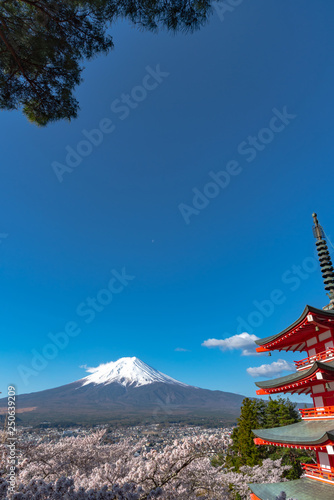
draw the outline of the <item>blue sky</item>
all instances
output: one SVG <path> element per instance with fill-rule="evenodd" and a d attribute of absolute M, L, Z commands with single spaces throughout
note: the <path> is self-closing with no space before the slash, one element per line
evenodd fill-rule
<path fill-rule="evenodd" d="M 320 272 L 315 265 L 311 214 L 315 210 L 328 236 L 334 240 L 333 209 L 333 84 L 334 5 L 329 2 L 255 0 L 241 3 L 222 20 L 215 9 L 208 25 L 193 35 L 142 32 L 123 22 L 112 28 L 115 48 L 110 55 L 85 63 L 84 82 L 76 89 L 81 108 L 79 118 L 71 123 L 63 122 L 40 129 L 28 123 L 19 112 L 1 112 L 1 222 L 0 226 L 1 310 L 0 392 L 6 393 L 7 384 L 16 384 L 19 394 L 67 384 L 86 375 L 81 365 L 94 366 L 126 356 L 136 356 L 161 371 L 184 382 L 206 388 L 255 395 L 255 379 L 245 370 L 284 359 L 289 363 L 305 354 L 263 356 L 245 355 L 235 347 L 235 338 L 220 345 L 230 346 L 230 351 L 201 345 L 209 339 L 227 340 L 243 331 L 261 338 L 278 332 L 298 318 L 306 303 L 319 308 L 327 304 Z M 50 349 L 37 368 L 32 362 L 65 326 L 72 334 L 64 348 Z M 267 315 L 258 312 L 262 302 L 275 297 L 279 303 L 268 307 Z M 88 301 L 98 298 L 107 305 L 95 302 L 95 313 L 87 313 Z M 211 185 L 215 174 L 221 179 L 221 186 Z M 112 298 L 104 291 L 112 279 Z M 130 104 L 119 103 L 126 95 L 131 95 Z M 59 174 L 60 163 L 68 170 Z"/>

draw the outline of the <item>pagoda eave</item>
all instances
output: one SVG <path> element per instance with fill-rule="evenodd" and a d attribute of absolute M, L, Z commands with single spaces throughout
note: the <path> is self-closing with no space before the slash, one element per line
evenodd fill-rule
<path fill-rule="evenodd" d="M 269 395 L 283 393 L 298 393 L 311 394 L 311 386 L 318 385 L 321 380 L 326 381 L 333 381 L 334 378 L 329 378 L 325 377 L 320 380 L 315 377 L 311 380 L 308 380 L 304 382 L 301 382 L 278 387 L 274 388 L 262 388 L 256 391 L 256 395 Z"/>
<path fill-rule="evenodd" d="M 334 442 L 334 416 L 332 419 L 324 420 L 303 420 L 297 423 L 275 428 L 263 429 L 254 429 L 253 432 L 255 436 L 255 439 L 258 439 L 257 444 L 275 444 L 275 446 L 282 446 L 302 448 L 309 448 L 309 447 L 317 449 L 320 447 L 333 446 Z M 334 455 L 334 449 L 332 454 Z"/>
<path fill-rule="evenodd" d="M 254 484 L 248 484 L 252 492 L 250 496 L 251 500 L 275 500 L 283 490 L 286 494 L 286 498 L 296 498 L 299 500 L 321 500 L 333 498 L 333 485 L 320 481 L 315 481 L 307 477 L 303 477 L 299 479 L 287 482 Z"/>
<path fill-rule="evenodd" d="M 270 352 L 270 349 L 269 349 L 264 346 L 261 346 L 256 348 L 256 352 L 260 353 L 265 352 Z"/>
<path fill-rule="evenodd" d="M 334 326 L 334 312 L 321 310 L 307 305 L 302 314 L 295 322 L 283 331 L 273 336 L 256 340 L 256 344 L 258 345 L 257 352 L 267 352 L 272 350 L 301 351 L 305 350 L 307 339 L 313 335 L 315 327 L 320 333 L 325 331 Z"/>
<path fill-rule="evenodd" d="M 322 383 L 334 381 L 334 361 L 331 359 L 330 361 L 326 362 L 315 361 L 312 366 L 306 369 L 298 371 L 290 375 L 267 381 L 256 382 L 256 384 L 260 389 L 256 391 L 257 395 L 267 395 L 281 393 L 281 392 L 286 393 L 302 392 L 307 393 L 311 392 L 312 386 Z"/>
<path fill-rule="evenodd" d="M 268 446 L 285 447 L 283 448 L 298 449 L 318 451 L 325 451 L 327 450 L 327 446 L 332 446 L 333 448 L 334 442 L 334 441 L 327 440 L 327 441 L 321 444 L 313 445 L 297 444 L 287 443 L 283 443 L 274 441 L 270 441 L 259 438 L 254 438 L 254 444 L 261 446 L 263 445 Z"/>

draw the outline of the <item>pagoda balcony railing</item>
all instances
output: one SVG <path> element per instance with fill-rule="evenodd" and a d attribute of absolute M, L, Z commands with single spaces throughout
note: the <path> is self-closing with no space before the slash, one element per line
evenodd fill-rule
<path fill-rule="evenodd" d="M 310 408 L 298 409 L 301 414 L 302 419 L 306 420 L 311 419 L 330 419 L 330 418 L 334 419 L 334 406 L 323 406 L 325 407 L 320 407 Z"/>
<path fill-rule="evenodd" d="M 307 464 L 301 464 L 306 476 L 309 477 L 323 481 L 328 482 L 334 483 L 334 469 L 332 468 L 328 468 L 328 469 L 319 465 Z"/>
<path fill-rule="evenodd" d="M 325 351 L 323 351 L 314 355 L 303 359 L 298 361 L 294 361 L 297 370 L 302 370 L 308 367 L 316 361 L 329 361 L 334 359 L 334 348 L 330 348 Z"/>

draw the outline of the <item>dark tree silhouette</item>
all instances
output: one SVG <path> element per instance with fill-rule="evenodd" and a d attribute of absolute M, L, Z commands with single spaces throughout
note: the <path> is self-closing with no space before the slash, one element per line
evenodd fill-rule
<path fill-rule="evenodd" d="M 113 47 L 112 37 L 107 32 L 116 18 L 125 18 L 140 28 L 156 31 L 160 28 L 176 31 L 192 31 L 203 25 L 210 13 L 211 1 L 205 0 L 155 0 L 2 0 L 0 7 L 0 109 L 11 110 L 22 108 L 24 113 L 30 121 L 42 126 L 60 119 L 71 119 L 77 116 L 79 105 L 73 94 L 74 88 L 80 83 L 83 61 L 101 53 L 108 53 Z"/>

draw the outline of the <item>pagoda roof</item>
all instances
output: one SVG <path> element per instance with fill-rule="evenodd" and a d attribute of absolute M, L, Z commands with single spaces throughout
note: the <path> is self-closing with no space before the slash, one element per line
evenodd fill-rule
<path fill-rule="evenodd" d="M 254 484 L 250 484 L 249 486 L 252 492 L 261 500 L 276 500 L 276 498 L 283 490 L 286 494 L 286 498 L 294 498 L 300 500 L 321 500 L 333 498 L 334 494 L 334 485 L 328 484 L 312 479 L 304 478 L 299 479 L 287 482 L 274 483 Z"/>
<path fill-rule="evenodd" d="M 263 389 L 276 388 L 285 386 L 298 381 L 303 380 L 309 377 L 313 374 L 320 370 L 328 373 L 332 372 L 334 376 L 334 360 L 326 363 L 317 361 L 308 369 L 301 370 L 291 374 L 285 376 L 270 380 L 256 382 L 256 386 L 257 386 Z M 318 380 L 318 383 L 321 383 L 321 380 Z"/>
<path fill-rule="evenodd" d="M 334 310 L 326 311 L 306 305 L 302 314 L 295 322 L 282 331 L 274 335 L 261 339 L 255 341 L 257 345 L 267 348 L 263 350 L 281 349 L 290 350 L 291 347 L 291 345 L 295 344 L 295 348 L 291 350 L 296 350 L 301 351 L 306 349 L 305 337 L 310 336 L 314 334 L 314 326 L 316 325 L 325 331 L 329 326 L 329 322 L 334 321 Z M 260 348 L 256 349 L 260 352 Z"/>
<path fill-rule="evenodd" d="M 287 444 L 297 444 L 302 446 L 325 445 L 326 442 L 334 442 L 334 419 L 328 420 L 306 420 L 286 426 L 266 429 L 257 429 L 252 432 L 259 438 L 267 442 Z"/>

